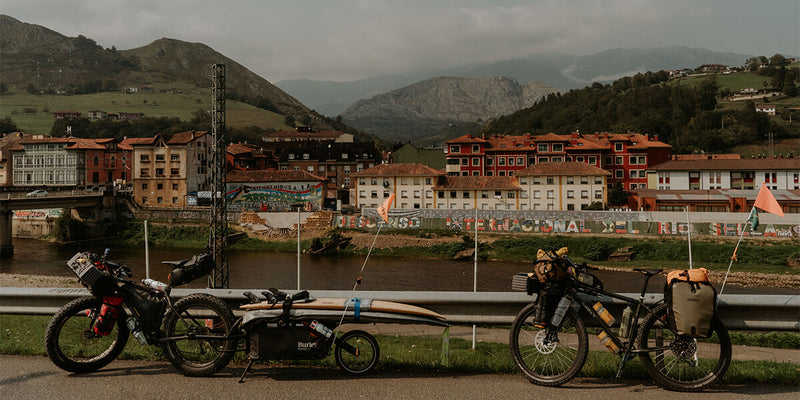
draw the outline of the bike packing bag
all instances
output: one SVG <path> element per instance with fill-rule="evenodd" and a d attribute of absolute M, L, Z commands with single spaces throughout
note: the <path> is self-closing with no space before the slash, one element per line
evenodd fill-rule
<path fill-rule="evenodd" d="M 551 321 L 556 308 L 560 300 L 564 295 L 565 291 L 564 285 L 547 283 L 549 284 L 543 284 L 537 295 L 536 303 L 538 307 L 534 316 L 534 324 L 540 327 L 544 327 Z"/>
<path fill-rule="evenodd" d="M 558 259 L 554 259 L 547 255 L 543 255 L 534 262 L 534 272 L 541 283 L 555 283 L 562 282 L 569 278 L 569 273 L 562 260 Z"/>
<path fill-rule="evenodd" d="M 82 285 L 88 289 L 93 296 L 100 298 L 113 295 L 117 288 L 116 282 L 109 272 L 99 269 L 94 260 L 98 259 L 97 255 L 90 253 L 77 253 L 66 263 L 70 268 L 78 277 Z"/>
<path fill-rule="evenodd" d="M 535 273 L 518 273 L 513 276 L 512 281 L 512 290 L 517 291 L 523 291 L 530 295 L 539 291 L 542 287 L 541 283 L 536 276 Z"/>
<path fill-rule="evenodd" d="M 123 298 L 117 294 L 112 296 L 107 296 L 102 298 L 102 305 L 100 311 L 93 329 L 95 333 L 101 336 L 107 336 L 113 329 L 114 325 L 118 319 L 122 308 Z"/>
<path fill-rule="evenodd" d="M 123 285 L 120 289 L 123 293 L 128 305 L 138 314 L 137 316 L 144 330 L 149 333 L 157 332 L 160 328 L 163 313 L 165 309 L 165 303 L 156 295 L 147 291 L 128 285 Z"/>
<path fill-rule="evenodd" d="M 190 282 L 211 272 L 215 267 L 215 263 L 211 254 L 200 254 L 192 257 L 192 258 L 181 261 L 180 265 L 172 270 L 168 277 L 170 287 L 176 287 Z"/>
<path fill-rule="evenodd" d="M 300 322 L 290 322 L 289 326 L 279 326 L 277 321 L 262 321 L 251 324 L 246 328 L 248 336 L 247 345 L 247 353 L 250 358 L 270 360 L 285 359 L 305 360 L 310 359 L 321 359 L 327 357 L 329 349 L 325 337 L 313 331 Z"/>
<path fill-rule="evenodd" d="M 699 269 L 671 271 L 667 276 L 667 282 L 665 286 L 665 301 L 667 305 L 667 322 L 670 328 L 680 335 L 695 338 L 708 338 L 711 332 L 710 326 L 715 313 L 715 309 L 717 293 L 715 289 L 708 280 L 706 268 L 697 268 Z"/>

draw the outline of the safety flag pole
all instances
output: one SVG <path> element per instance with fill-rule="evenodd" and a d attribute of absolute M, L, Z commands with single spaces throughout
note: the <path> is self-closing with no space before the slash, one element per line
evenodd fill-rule
<path fill-rule="evenodd" d="M 774 214 L 781 217 L 785 217 L 780 205 L 764 182 L 762 185 L 757 196 L 744 227 L 741 232 L 740 236 L 733 253 L 720 290 L 718 295 L 721 296 L 731 268 L 734 261 L 737 261 L 737 252 L 747 227 L 748 222 L 752 225 L 754 230 L 758 227 L 758 208 L 768 213 Z"/>
<path fill-rule="evenodd" d="M 384 222 L 383 224 L 378 223 L 378 229 L 371 245 L 359 272 L 359 275 L 355 282 L 349 299 L 353 299 L 357 288 L 362 281 L 362 275 L 370 255 L 373 249 L 383 225 L 388 223 L 388 212 L 396 196 L 397 195 L 393 194 L 383 202 L 376 210 L 377 213 Z M 337 328 L 342 325 L 345 316 L 349 306 L 349 300 L 346 300 L 340 322 Z"/>

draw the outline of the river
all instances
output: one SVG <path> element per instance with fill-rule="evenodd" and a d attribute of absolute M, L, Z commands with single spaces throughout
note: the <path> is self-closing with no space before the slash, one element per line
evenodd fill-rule
<path fill-rule="evenodd" d="M 300 260 L 302 288 L 312 290 L 351 290 L 358 275 L 363 277 L 359 290 L 411 291 L 472 291 L 474 265 L 471 261 L 371 256 L 361 274 L 364 257 L 314 257 L 302 254 Z M 293 289 L 297 287 L 297 255 L 293 253 L 246 251 L 229 252 L 229 276 L 231 288 L 264 289 L 271 287 Z M 14 257 L 0 260 L 0 273 L 65 276 L 73 275 L 64 262 L 80 250 L 102 253 L 104 244 L 97 242 L 63 245 L 37 240 L 14 238 Z M 478 265 L 477 291 L 510 291 L 511 277 L 518 272 L 531 271 L 531 263 L 480 261 Z M 150 246 L 150 277 L 165 282 L 169 271 L 160 261 L 190 258 L 198 250 L 155 246 Z M 627 272 L 595 271 L 608 290 L 626 293 L 640 292 L 642 279 L 640 274 Z M 143 247 L 112 247 L 108 259 L 126 264 L 138 279 L 145 278 L 145 257 Z M 800 294 L 800 290 L 771 288 L 745 288 L 727 284 L 725 293 L 780 294 Z M 649 292 L 663 291 L 664 277 L 658 276 L 650 283 Z M 191 288 L 204 288 L 207 283 L 204 278 L 185 286 Z"/>

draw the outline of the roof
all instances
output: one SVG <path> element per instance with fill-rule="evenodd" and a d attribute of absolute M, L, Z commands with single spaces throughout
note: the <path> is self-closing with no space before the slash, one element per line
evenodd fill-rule
<path fill-rule="evenodd" d="M 758 195 L 759 190 L 716 189 L 706 190 L 666 190 L 644 189 L 632 189 L 630 193 L 643 198 L 655 198 L 659 201 L 726 201 L 732 198 L 744 198 L 749 201 L 755 201 Z M 800 190 L 796 189 L 794 190 L 769 190 L 778 202 L 796 202 L 800 201 Z"/>
<path fill-rule="evenodd" d="M 515 172 L 515 175 L 520 176 L 543 175 L 570 175 L 609 176 L 610 172 L 589 164 L 580 162 L 547 162 L 536 164 Z"/>
<path fill-rule="evenodd" d="M 545 141 L 550 142 L 555 141 L 564 142 L 569 141 L 570 137 L 565 135 L 566 136 L 558 135 L 553 133 L 549 133 L 545 135 L 535 136 L 534 140 L 538 142 L 541 141 Z"/>
<path fill-rule="evenodd" d="M 246 154 L 258 150 L 257 148 L 254 148 L 250 145 L 243 144 L 237 143 L 232 143 L 227 146 L 226 151 L 234 155 L 239 154 Z"/>
<path fill-rule="evenodd" d="M 444 175 L 444 172 L 421 164 L 413 163 L 396 163 L 394 164 L 381 164 L 365 170 L 356 173 L 352 175 L 358 177 L 375 176 L 379 176 L 383 177 L 388 176 L 435 176 Z"/>
<path fill-rule="evenodd" d="M 168 140 L 167 139 L 167 144 L 171 145 L 176 144 L 186 144 L 197 138 L 201 137 L 207 134 L 207 131 L 197 131 L 191 130 L 193 131 L 189 131 L 175 134 Z"/>
<path fill-rule="evenodd" d="M 444 176 L 434 187 L 434 189 L 482 189 L 486 190 L 493 189 L 520 189 L 516 182 L 516 178 L 512 176 Z"/>
<path fill-rule="evenodd" d="M 715 159 L 741 159 L 741 156 L 738 154 L 677 154 L 674 155 L 676 160 L 692 160 Z"/>
<path fill-rule="evenodd" d="M 227 183 L 256 182 L 287 182 L 310 181 L 325 181 L 326 179 L 301 170 L 297 171 L 291 170 L 232 170 L 227 173 L 226 177 Z"/>
<path fill-rule="evenodd" d="M 265 135 L 264 137 L 273 138 L 284 138 L 288 137 L 303 138 L 324 138 L 335 139 L 342 135 L 346 134 L 345 132 L 335 131 L 290 131 L 282 130 L 277 132 L 276 132 Z"/>
<path fill-rule="evenodd" d="M 660 171 L 677 171 L 700 170 L 800 170 L 800 157 L 786 158 L 773 158 L 739 159 L 721 159 L 679 160 L 670 160 L 652 168 L 653 170 Z"/>
<path fill-rule="evenodd" d="M 474 137 L 470 134 L 467 134 L 460 137 L 446 141 L 445 143 L 449 144 L 470 143 L 485 143 L 488 142 L 484 139 L 476 137 Z"/>

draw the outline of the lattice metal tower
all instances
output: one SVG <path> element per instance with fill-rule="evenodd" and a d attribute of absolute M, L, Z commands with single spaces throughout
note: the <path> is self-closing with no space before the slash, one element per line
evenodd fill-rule
<path fill-rule="evenodd" d="M 209 288 L 229 288 L 229 266 L 227 250 L 227 228 L 228 230 L 226 191 L 226 146 L 224 138 L 225 134 L 225 64 L 213 64 L 212 69 L 212 80 L 213 84 L 212 93 L 213 100 L 212 116 L 212 129 L 213 139 L 211 172 L 212 176 L 212 207 L 209 246 L 215 259 L 216 267 L 213 273 L 213 277 L 209 277 Z"/>

